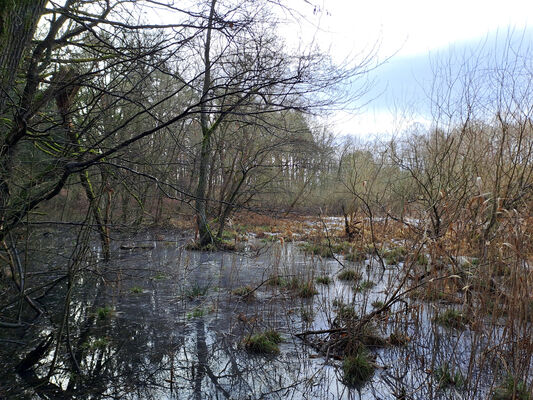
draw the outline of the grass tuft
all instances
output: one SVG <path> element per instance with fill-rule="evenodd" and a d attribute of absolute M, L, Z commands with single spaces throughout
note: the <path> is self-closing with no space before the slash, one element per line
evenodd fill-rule
<path fill-rule="evenodd" d="M 283 342 L 279 333 L 273 330 L 270 330 L 262 333 L 255 334 L 245 339 L 244 344 L 246 349 L 250 352 L 256 354 L 275 354 L 279 353 L 279 343 Z"/>
<path fill-rule="evenodd" d="M 468 319 L 465 314 L 457 310 L 453 309 L 447 309 L 447 310 L 437 315 L 434 320 L 436 323 L 447 328 L 464 329 L 468 323 Z"/>
<path fill-rule="evenodd" d="M 342 366 L 344 383 L 349 386 L 359 386 L 371 379 L 374 373 L 375 369 L 371 355 L 369 351 L 364 346 L 360 346 L 356 354 L 345 357 Z"/>
<path fill-rule="evenodd" d="M 338 274 L 338 279 L 345 281 L 358 281 L 362 279 L 362 274 L 359 272 L 355 270 L 351 269 L 344 269 L 343 271 Z"/>

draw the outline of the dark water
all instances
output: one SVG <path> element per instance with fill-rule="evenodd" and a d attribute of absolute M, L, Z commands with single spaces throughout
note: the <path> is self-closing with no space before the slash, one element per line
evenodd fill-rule
<path fill-rule="evenodd" d="M 342 382 L 339 361 L 325 359 L 293 334 L 310 329 L 327 329 L 336 315 L 331 302 L 336 299 L 352 305 L 360 315 L 373 309 L 371 303 L 390 294 L 401 275 L 401 266 L 383 270 L 377 266 L 353 265 L 377 285 L 370 290 L 355 293 L 351 285 L 336 280 L 332 285 L 317 285 L 318 294 L 311 299 L 301 299 L 288 291 L 264 283 L 273 274 L 289 279 L 294 276 L 308 280 L 324 274 L 334 277 L 341 266 L 335 261 L 306 256 L 293 244 L 249 242 L 245 253 L 195 252 L 185 250 L 185 240 L 171 232 L 138 234 L 133 241 L 145 248 L 121 250 L 120 245 L 132 241 L 116 241 L 111 263 L 99 261 L 97 246 L 90 246 L 79 254 L 72 251 L 73 235 L 48 235 L 32 242 L 37 250 L 27 252 L 36 280 L 50 281 L 63 274 L 66 265 L 78 271 L 72 283 L 69 302 L 67 281 L 62 281 L 40 301 L 46 312 L 25 330 L 2 330 L 0 345 L 2 369 L 0 376 L 0 398 L 181 399 L 429 399 L 487 398 L 489 387 L 487 377 L 496 373 L 486 366 L 469 374 L 480 383 L 464 393 L 453 388 L 438 389 L 431 370 L 446 361 L 463 369 L 470 368 L 475 351 L 487 344 L 488 335 L 470 331 L 449 331 L 431 324 L 434 307 L 426 303 L 411 307 L 398 303 L 391 314 L 376 329 L 385 337 L 393 330 L 401 329 L 414 339 L 405 347 L 373 348 L 378 368 L 371 381 L 362 387 L 349 389 Z M 264 356 L 248 354 L 242 343 L 247 336 L 267 329 L 279 330 L 283 338 L 279 355 Z M 46 338 L 54 338 L 33 368 L 15 374 L 15 366 L 31 351 L 48 342 Z M 256 288 L 254 299 L 245 301 L 231 291 L 244 285 Z M 61 324 L 67 302 L 69 306 L 67 324 Z M 497 341 L 498 332 L 490 332 L 490 340 Z M 59 330 L 62 338 L 57 347 Z"/>

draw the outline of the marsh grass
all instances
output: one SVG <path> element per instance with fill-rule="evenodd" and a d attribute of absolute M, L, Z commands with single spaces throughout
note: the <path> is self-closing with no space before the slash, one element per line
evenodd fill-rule
<path fill-rule="evenodd" d="M 363 277 L 361 273 L 360 272 L 353 269 L 343 269 L 337 276 L 338 279 L 344 281 L 358 281 L 362 279 Z"/>
<path fill-rule="evenodd" d="M 440 312 L 434 319 L 435 322 L 440 325 L 448 328 L 461 329 L 465 329 L 469 321 L 468 317 L 462 312 L 455 309 L 448 309 L 443 312 Z"/>
<path fill-rule="evenodd" d="M 375 368 L 373 358 L 370 352 L 364 346 L 360 346 L 354 354 L 345 357 L 342 364 L 343 378 L 344 383 L 349 386 L 356 387 L 360 386 L 372 378 L 375 372 Z"/>
<path fill-rule="evenodd" d="M 498 387 L 493 390 L 492 396 L 492 400 L 531 400 L 533 396 L 530 391 L 528 391 L 527 385 L 525 382 L 515 378 L 511 375 L 507 375 Z"/>
<path fill-rule="evenodd" d="M 103 306 L 105 307 L 101 307 L 96 310 L 96 316 L 97 316 L 99 320 L 105 320 L 109 318 L 114 314 L 114 310 L 110 307 L 108 306 Z"/>
<path fill-rule="evenodd" d="M 133 294 L 142 294 L 144 292 L 143 288 L 142 288 L 138 286 L 134 286 L 130 288 L 130 293 Z"/>
<path fill-rule="evenodd" d="M 334 281 L 329 276 L 325 275 L 324 276 L 320 276 L 315 279 L 316 283 L 324 285 L 328 285 L 332 283 Z"/>
<path fill-rule="evenodd" d="M 250 300 L 254 298 L 255 293 L 253 288 L 249 285 L 245 285 L 247 286 L 242 286 L 234 289 L 233 291 L 232 289 L 232 294 L 233 294 L 242 298 L 246 300 Z"/>
<path fill-rule="evenodd" d="M 452 386 L 458 389 L 464 388 L 465 382 L 465 378 L 459 369 L 454 369 L 447 361 L 441 365 L 437 367 L 433 373 L 438 385 L 438 388 L 441 389 Z"/>
<path fill-rule="evenodd" d="M 269 330 L 264 332 L 255 334 L 246 338 L 244 341 L 244 345 L 247 351 L 256 354 L 277 354 L 280 352 L 279 345 L 282 341 L 281 335 L 277 331 Z"/>

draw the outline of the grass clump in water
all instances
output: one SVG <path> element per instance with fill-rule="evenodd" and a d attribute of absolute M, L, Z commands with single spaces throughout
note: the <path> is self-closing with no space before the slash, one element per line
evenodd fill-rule
<path fill-rule="evenodd" d="M 465 329 L 468 322 L 468 319 L 465 314 L 457 310 L 453 309 L 449 309 L 441 313 L 435 317 L 434 321 L 438 324 L 445 327 L 450 328 L 461 329 Z"/>
<path fill-rule="evenodd" d="M 202 308 L 196 308 L 191 312 L 187 313 L 187 319 L 198 318 L 202 317 L 206 314 L 206 310 L 205 310 Z"/>
<path fill-rule="evenodd" d="M 332 258 L 334 254 L 333 255 L 333 250 L 328 245 L 318 244 L 308 243 L 306 243 L 302 245 L 304 252 L 309 253 L 316 255 L 318 255 L 324 258 Z"/>
<path fill-rule="evenodd" d="M 273 275 L 268 279 L 268 283 L 266 283 L 270 286 L 273 286 L 284 287 L 288 285 L 288 283 L 287 279 L 281 276 L 277 275 Z"/>
<path fill-rule="evenodd" d="M 105 349 L 110 343 L 109 338 L 105 337 L 101 337 L 99 338 L 95 338 L 85 342 L 80 346 L 84 349 L 88 349 L 92 350 L 99 349 Z"/>
<path fill-rule="evenodd" d="M 371 289 L 375 287 L 376 284 L 372 281 L 371 280 L 367 280 L 362 282 L 361 283 L 354 286 L 354 291 L 357 292 L 363 292 Z"/>
<path fill-rule="evenodd" d="M 427 266 L 429 262 L 429 261 L 428 257 L 424 254 L 423 255 L 422 253 L 417 256 L 417 264 L 421 265 L 422 266 Z"/>
<path fill-rule="evenodd" d="M 390 334 L 388 339 L 388 343 L 393 346 L 404 346 L 408 344 L 411 340 L 411 338 L 405 333 L 396 330 Z"/>
<path fill-rule="evenodd" d="M 245 339 L 244 343 L 246 350 L 252 353 L 257 354 L 279 354 L 279 343 L 283 342 L 279 333 L 273 330 L 270 330 L 262 333 L 255 334 Z"/>
<path fill-rule="evenodd" d="M 186 297 L 190 299 L 195 299 L 193 298 L 201 297 L 206 295 L 210 287 L 206 286 L 195 285 L 189 288 L 188 288 L 185 294 Z"/>
<path fill-rule="evenodd" d="M 373 308 L 378 309 L 382 308 L 385 304 L 383 301 L 379 300 L 376 300 L 371 303 L 371 304 Z"/>
<path fill-rule="evenodd" d="M 373 376 L 375 369 L 371 354 L 364 346 L 360 346 L 355 354 L 345 357 L 342 366 L 344 383 L 349 386 L 360 386 L 367 381 Z"/>
<path fill-rule="evenodd" d="M 362 252 L 359 252 L 354 249 L 354 250 L 345 256 L 345 258 L 347 261 L 354 262 L 361 262 L 366 260 L 366 254 Z"/>
<path fill-rule="evenodd" d="M 439 366 L 434 372 L 434 376 L 438 383 L 438 388 L 440 389 L 452 386 L 458 389 L 462 388 L 465 383 L 465 379 L 463 375 L 460 370 L 454 370 L 450 367 L 449 363 L 445 362 L 445 363 Z"/>
<path fill-rule="evenodd" d="M 99 320 L 104 320 L 108 318 L 112 315 L 113 311 L 113 309 L 112 308 L 108 306 L 103 306 L 105 307 L 101 307 L 96 310 L 96 314 Z"/>
<path fill-rule="evenodd" d="M 329 276 L 325 275 L 326 276 L 321 276 L 316 278 L 316 283 L 326 285 L 328 285 L 332 283 L 332 279 Z"/>
<path fill-rule="evenodd" d="M 383 257 L 385 261 L 388 265 L 395 265 L 399 263 L 400 262 L 405 261 L 405 257 L 407 253 L 406 249 L 403 247 L 397 247 L 388 250 L 383 253 Z"/>
<path fill-rule="evenodd" d="M 139 294 L 143 293 L 143 289 L 142 288 L 138 286 L 133 286 L 135 287 L 130 288 L 130 293 L 135 294 Z"/>
<path fill-rule="evenodd" d="M 338 279 L 345 281 L 358 281 L 362 279 L 362 274 L 359 272 L 355 270 L 351 269 L 344 269 L 343 271 L 338 274 Z"/>
<path fill-rule="evenodd" d="M 308 298 L 312 297 L 318 293 L 312 281 L 308 281 L 310 282 L 305 282 L 300 284 L 298 288 L 298 292 L 297 293 L 299 297 L 304 298 Z"/>
<path fill-rule="evenodd" d="M 245 299 L 250 299 L 254 297 L 254 290 L 255 289 L 248 285 L 246 286 L 238 287 L 232 291 L 232 294 L 241 297 Z"/>
<path fill-rule="evenodd" d="M 508 375 L 501 384 L 494 391 L 492 395 L 492 400 L 532 400 L 532 394 L 528 391 L 527 386 L 524 381 L 520 381 L 511 375 Z"/>

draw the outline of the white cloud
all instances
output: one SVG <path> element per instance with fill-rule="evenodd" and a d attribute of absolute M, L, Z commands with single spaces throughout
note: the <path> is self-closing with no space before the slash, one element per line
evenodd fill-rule
<path fill-rule="evenodd" d="M 452 42 L 479 38 L 496 29 L 506 29 L 509 25 L 520 29 L 525 27 L 533 13 L 533 0 L 509 0 L 505 2 L 490 0 L 455 0 L 441 1 L 419 0 L 386 0 L 364 1 L 328 0 L 323 7 L 329 14 L 321 17 L 321 24 L 324 30 L 332 33 L 321 35 L 321 40 L 325 46 L 330 43 L 335 53 L 358 53 L 363 47 L 371 45 L 378 40 L 382 42 L 380 51 L 382 55 L 391 55 L 397 51 L 403 56 L 425 53 L 431 50 L 445 46 Z"/>

